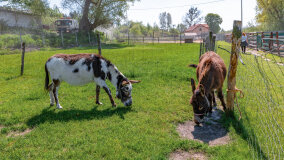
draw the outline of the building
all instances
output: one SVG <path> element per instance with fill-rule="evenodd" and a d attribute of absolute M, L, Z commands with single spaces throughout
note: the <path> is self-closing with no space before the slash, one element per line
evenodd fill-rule
<path fill-rule="evenodd" d="M 208 25 L 206 24 L 196 24 L 192 26 L 186 30 L 185 31 L 185 36 L 196 36 L 208 34 L 208 33 L 210 29 Z"/>
<path fill-rule="evenodd" d="M 10 27 L 15 27 L 32 28 L 36 28 L 41 27 L 41 19 L 40 17 L 33 14 L 22 11 L 14 10 L 7 8 L 0 7 L 0 23 L 4 24 Z"/>

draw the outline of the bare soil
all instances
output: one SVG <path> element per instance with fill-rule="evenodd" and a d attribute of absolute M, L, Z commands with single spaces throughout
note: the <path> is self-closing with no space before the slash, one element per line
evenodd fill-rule
<path fill-rule="evenodd" d="M 229 143 L 230 142 L 230 138 L 225 128 L 223 128 L 221 124 L 217 121 L 221 118 L 221 111 L 217 109 L 214 109 L 211 115 L 207 116 L 204 121 L 201 125 L 196 125 L 194 122 L 190 121 L 178 125 L 177 130 L 180 136 L 183 138 L 191 140 L 195 140 L 200 142 L 209 144 L 209 146 L 224 145 Z"/>
<path fill-rule="evenodd" d="M 169 158 L 171 160 L 189 160 L 187 159 L 193 160 L 191 159 L 196 160 L 207 160 L 207 158 L 204 153 L 198 152 L 188 152 L 180 150 L 179 150 L 177 151 L 176 151 L 172 153 L 171 154 Z"/>
<path fill-rule="evenodd" d="M 15 131 L 16 132 L 11 132 L 6 136 L 8 137 L 12 137 L 23 136 L 31 132 L 33 130 L 31 129 L 27 128 L 29 129 L 24 130 L 26 131 L 21 132 Z"/>

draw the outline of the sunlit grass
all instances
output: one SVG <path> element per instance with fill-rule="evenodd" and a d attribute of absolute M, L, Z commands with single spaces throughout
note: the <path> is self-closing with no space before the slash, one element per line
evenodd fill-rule
<path fill-rule="evenodd" d="M 25 59 L 25 71 L 24 76 L 19 77 L 21 54 L 0 56 L 0 124 L 2 127 L 0 137 L 0 159 L 104 159 L 167 159 L 170 153 L 178 149 L 186 150 L 190 149 L 203 152 L 211 159 L 251 159 L 254 150 L 250 150 L 242 129 L 238 129 L 236 120 L 223 118 L 224 125 L 230 132 L 230 136 L 233 141 L 228 145 L 213 147 L 198 142 L 181 139 L 176 131 L 177 124 L 192 119 L 192 107 L 188 104 L 191 93 L 189 77 L 196 78 L 195 70 L 186 66 L 192 63 L 198 64 L 199 44 L 151 44 L 133 46 L 119 45 L 110 45 L 103 48 L 103 56 L 116 65 L 120 71 L 130 79 L 142 80 L 142 82 L 133 86 L 133 104 L 131 108 L 125 107 L 116 98 L 117 108 L 112 108 L 106 93 L 101 90 L 101 102 L 105 103 L 101 106 L 95 105 L 95 84 L 90 84 L 78 87 L 63 83 L 59 91 L 59 99 L 64 109 L 58 110 L 53 107 L 49 107 L 49 95 L 43 91 L 45 77 L 44 68 L 45 61 L 51 56 L 57 53 L 73 54 L 78 53 L 95 53 L 97 49 L 87 48 L 79 48 L 64 50 L 52 50 L 27 53 Z M 33 128 L 31 132 L 24 136 L 14 137 L 7 137 L 8 134 L 14 131 L 23 131 L 28 128 Z M 223 54 L 224 60 L 228 64 L 228 55 Z M 114 87 L 108 82 L 113 94 L 115 93 Z M 250 105 L 255 104 L 251 101 Z"/>

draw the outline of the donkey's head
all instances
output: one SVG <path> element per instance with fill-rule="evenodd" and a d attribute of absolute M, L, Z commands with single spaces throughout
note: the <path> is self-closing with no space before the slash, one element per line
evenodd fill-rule
<path fill-rule="evenodd" d="M 132 90 L 132 84 L 141 82 L 142 81 L 132 80 L 127 80 L 129 81 L 124 80 L 119 86 L 116 93 L 116 97 L 122 100 L 120 101 L 126 106 L 131 106 L 132 104 L 132 98 L 131 94 Z"/>
<path fill-rule="evenodd" d="M 196 88 L 194 79 L 191 78 L 191 83 L 193 95 L 190 100 L 190 104 L 193 106 L 194 116 L 194 122 L 197 124 L 201 123 L 200 122 L 204 117 L 208 111 L 210 106 L 209 102 L 205 93 L 205 90 L 203 85 L 201 83 L 198 88 Z"/>

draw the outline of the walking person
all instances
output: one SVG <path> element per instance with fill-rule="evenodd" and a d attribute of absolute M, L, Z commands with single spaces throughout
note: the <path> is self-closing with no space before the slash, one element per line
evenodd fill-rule
<path fill-rule="evenodd" d="M 247 36 L 243 31 L 241 39 L 241 43 L 242 53 L 245 53 L 246 52 L 246 48 L 248 45 L 248 41 Z"/>

